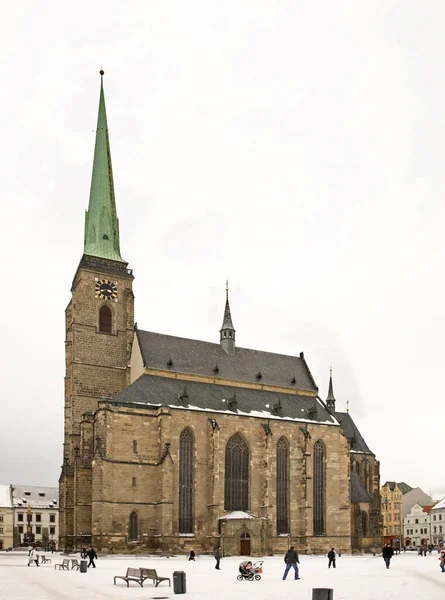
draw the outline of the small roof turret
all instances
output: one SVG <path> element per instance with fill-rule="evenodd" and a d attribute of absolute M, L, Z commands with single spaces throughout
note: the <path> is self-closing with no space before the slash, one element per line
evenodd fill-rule
<path fill-rule="evenodd" d="M 230 308 L 228 294 L 229 287 L 228 286 L 228 281 L 226 281 L 226 302 L 225 306 L 223 322 L 222 326 L 220 330 L 220 343 L 222 348 L 228 353 L 234 353 L 235 349 L 235 330 L 232 321 Z"/>
<path fill-rule="evenodd" d="M 333 390 L 332 373 L 332 365 L 330 368 L 330 378 L 329 383 L 328 394 L 326 400 L 326 404 L 329 410 L 335 412 L 335 403 L 336 401 Z"/>

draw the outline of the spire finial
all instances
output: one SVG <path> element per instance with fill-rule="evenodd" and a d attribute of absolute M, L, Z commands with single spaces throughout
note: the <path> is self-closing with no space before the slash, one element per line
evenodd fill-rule
<path fill-rule="evenodd" d="M 346 403 L 347 409 L 347 413 L 349 413 L 349 400 L 347 400 Z"/>
<path fill-rule="evenodd" d="M 102 67 L 101 66 L 100 74 L 102 78 L 104 74 L 104 71 Z"/>
<path fill-rule="evenodd" d="M 228 300 L 228 299 L 229 283 L 227 279 L 226 282 L 226 300 Z"/>

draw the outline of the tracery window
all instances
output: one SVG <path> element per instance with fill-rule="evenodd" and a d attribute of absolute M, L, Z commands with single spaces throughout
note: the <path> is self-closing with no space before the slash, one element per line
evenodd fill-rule
<path fill-rule="evenodd" d="M 325 535 L 325 455 L 324 446 L 321 441 L 317 441 L 314 445 L 313 452 L 313 525 L 314 535 Z"/>
<path fill-rule="evenodd" d="M 226 446 L 225 457 L 225 510 L 230 511 L 239 510 L 244 511 L 248 511 L 249 470 L 249 449 L 245 440 L 238 432 L 230 438 Z"/>
<path fill-rule="evenodd" d="M 139 527 L 138 526 L 138 516 L 136 512 L 132 512 L 130 515 L 129 524 L 129 540 L 137 540 L 139 536 L 138 531 Z"/>
<path fill-rule="evenodd" d="M 193 516 L 193 496 L 194 474 L 194 438 L 191 430 L 188 428 L 182 431 L 180 438 L 179 461 L 179 534 L 193 533 L 194 529 Z"/>
<path fill-rule="evenodd" d="M 288 510 L 288 489 L 289 467 L 289 445 L 286 439 L 283 437 L 278 440 L 277 447 L 277 469 L 276 490 L 277 524 L 277 535 L 289 533 Z"/>
<path fill-rule="evenodd" d="M 104 305 L 100 308 L 99 315 L 99 331 L 103 333 L 112 333 L 112 312 L 109 306 Z"/>
<path fill-rule="evenodd" d="M 363 537 L 367 537 L 368 535 L 368 516 L 366 512 L 362 510 L 361 515 L 362 535 Z"/>

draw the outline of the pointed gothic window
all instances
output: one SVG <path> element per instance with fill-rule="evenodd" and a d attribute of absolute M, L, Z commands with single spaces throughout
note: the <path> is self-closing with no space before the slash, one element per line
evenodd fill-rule
<path fill-rule="evenodd" d="M 276 491 L 277 521 L 277 535 L 289 533 L 288 512 L 288 487 L 289 465 L 289 445 L 286 439 L 283 437 L 278 440 L 277 447 L 277 468 Z"/>
<path fill-rule="evenodd" d="M 138 531 L 138 516 L 136 512 L 132 512 L 130 515 L 129 524 L 129 540 L 137 540 L 139 536 Z"/>
<path fill-rule="evenodd" d="M 366 490 L 370 493 L 372 493 L 372 487 L 371 470 L 371 466 L 369 462 L 370 461 L 366 461 L 365 466 L 365 486 Z"/>
<path fill-rule="evenodd" d="M 313 455 L 313 525 L 314 535 L 319 536 L 325 534 L 325 453 L 323 443 L 319 440 L 314 444 Z"/>
<path fill-rule="evenodd" d="M 179 461 L 179 533 L 184 534 L 193 533 L 193 496 L 194 474 L 194 438 L 191 430 L 188 428 L 182 431 L 180 438 Z"/>
<path fill-rule="evenodd" d="M 226 511 L 233 511 L 237 510 L 244 511 L 248 510 L 249 469 L 249 462 L 250 458 L 247 443 L 241 435 L 237 433 L 230 438 L 226 446 L 225 457 L 225 502 L 224 507 Z"/>
<path fill-rule="evenodd" d="M 99 331 L 105 333 L 112 333 L 112 312 L 108 305 L 104 305 L 100 308 L 99 315 Z"/>
<path fill-rule="evenodd" d="M 366 512 L 362 510 L 361 515 L 361 523 L 362 533 L 362 537 L 367 537 L 368 535 L 368 516 Z"/>

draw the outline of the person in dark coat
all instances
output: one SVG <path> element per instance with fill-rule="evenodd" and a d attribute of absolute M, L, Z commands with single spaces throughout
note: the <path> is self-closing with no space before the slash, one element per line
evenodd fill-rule
<path fill-rule="evenodd" d="M 195 561 L 195 554 L 194 550 L 191 550 L 189 556 L 188 560 L 191 561 Z"/>
<path fill-rule="evenodd" d="M 383 549 L 382 551 L 382 555 L 386 565 L 386 567 L 388 570 L 390 566 L 390 562 L 393 555 L 393 550 L 390 544 L 388 542 Z"/>
<path fill-rule="evenodd" d="M 328 567 L 329 568 L 330 568 L 332 564 L 333 568 L 336 568 L 336 554 L 333 547 L 332 549 L 328 552 L 327 556 L 329 560 Z"/>
<path fill-rule="evenodd" d="M 287 552 L 284 558 L 286 565 L 285 571 L 283 575 L 282 579 L 285 580 L 290 569 L 293 568 L 295 572 L 294 575 L 295 575 L 294 579 L 296 580 L 299 579 L 299 570 L 297 565 L 299 564 L 299 559 L 298 554 L 294 547 L 295 546 L 291 546 Z"/>
<path fill-rule="evenodd" d="M 86 554 L 86 555 L 89 559 L 88 567 L 93 566 L 91 567 L 96 568 L 95 562 L 93 561 L 97 559 L 97 555 L 93 547 L 90 547 L 90 548 Z"/>
<path fill-rule="evenodd" d="M 215 550 L 214 557 L 216 561 L 215 569 L 220 570 L 220 561 L 222 557 L 222 552 L 220 547 L 219 547 Z"/>

